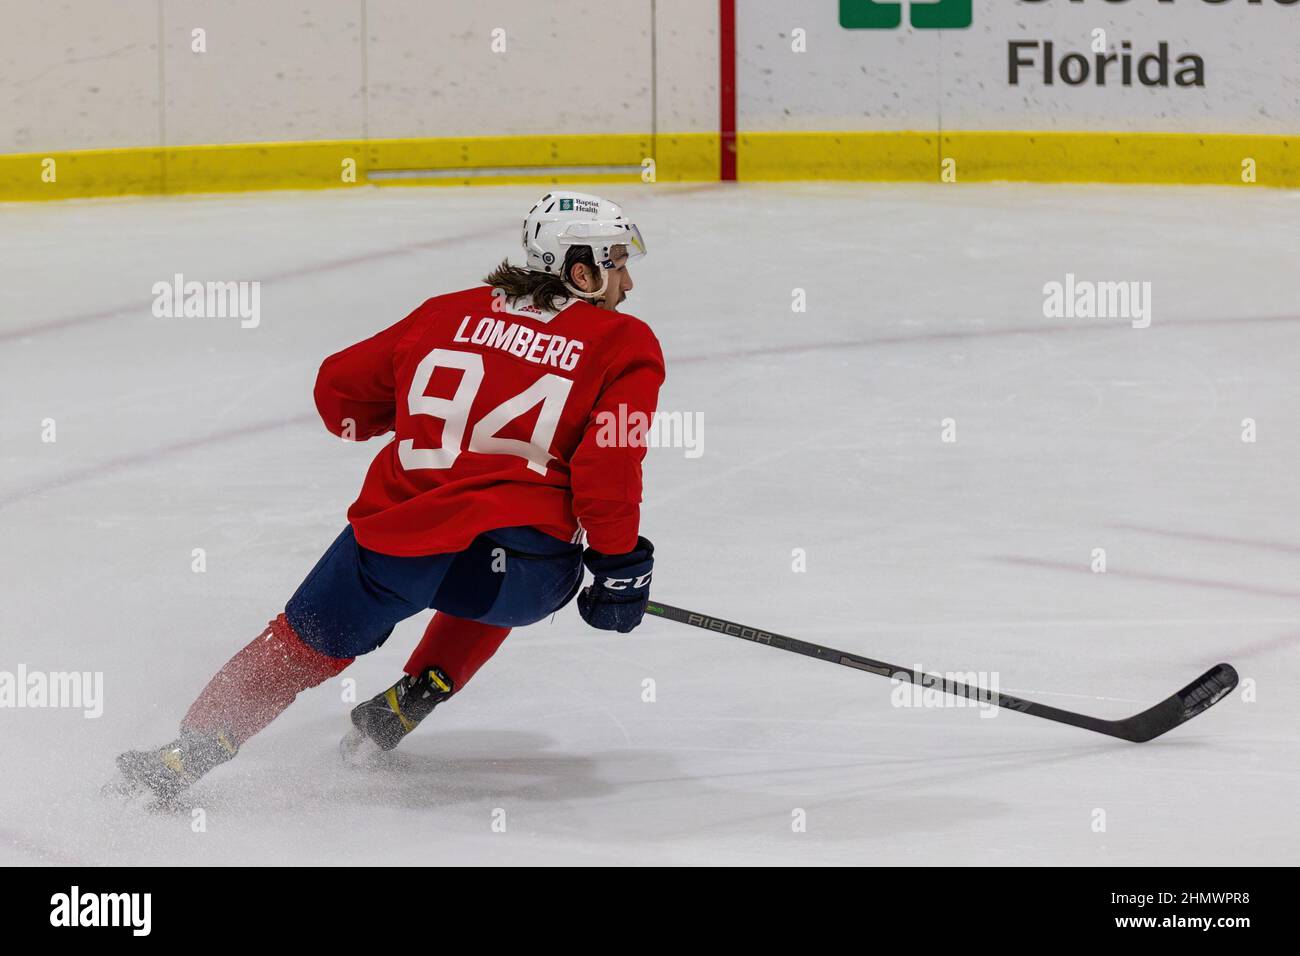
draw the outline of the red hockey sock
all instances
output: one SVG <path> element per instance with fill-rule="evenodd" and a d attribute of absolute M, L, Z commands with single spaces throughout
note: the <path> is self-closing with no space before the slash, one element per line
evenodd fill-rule
<path fill-rule="evenodd" d="M 231 658 L 211 680 L 192 705 L 182 722 L 182 729 L 209 732 L 224 731 L 240 745 L 262 729 L 292 703 L 297 694 L 338 674 L 352 662 L 353 658 L 333 658 L 310 647 L 301 640 L 284 615 L 280 614 L 271 622 L 266 630 Z"/>
<path fill-rule="evenodd" d="M 436 613 L 429 623 L 422 639 L 403 670 L 414 677 L 431 667 L 438 667 L 452 679 L 455 690 L 459 691 L 498 648 L 510 632 L 510 628 L 492 626 L 459 618 L 442 613 Z"/>

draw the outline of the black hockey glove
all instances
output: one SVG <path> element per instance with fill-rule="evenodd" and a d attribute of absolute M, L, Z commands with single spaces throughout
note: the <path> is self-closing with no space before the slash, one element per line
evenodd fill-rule
<path fill-rule="evenodd" d="M 580 614 L 587 623 L 596 628 L 628 633 L 640 623 L 646 610 L 653 565 L 653 545 L 645 537 L 638 537 L 637 546 L 633 551 L 619 555 L 607 555 L 589 547 L 582 558 L 596 579 L 578 595 L 577 602 Z"/>

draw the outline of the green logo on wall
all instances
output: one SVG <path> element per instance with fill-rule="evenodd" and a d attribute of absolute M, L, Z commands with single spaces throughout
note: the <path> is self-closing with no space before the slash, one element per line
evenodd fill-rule
<path fill-rule="evenodd" d="M 900 26 L 902 17 L 902 3 L 882 0 L 839 0 L 839 22 L 842 27 L 848 29 L 893 29 Z M 909 5 L 910 22 L 913 27 L 919 29 L 958 29 L 971 27 L 972 22 L 972 0 L 936 0 L 932 2 L 920 2 L 913 0 Z"/>
<path fill-rule="evenodd" d="M 573 198 L 562 198 L 560 201 L 560 211 L 573 211 Z"/>

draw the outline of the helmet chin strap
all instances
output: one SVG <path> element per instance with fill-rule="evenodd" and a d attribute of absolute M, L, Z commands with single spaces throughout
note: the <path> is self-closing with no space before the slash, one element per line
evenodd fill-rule
<path fill-rule="evenodd" d="M 609 274 L 603 265 L 596 266 L 600 271 L 602 279 L 600 287 L 594 292 L 586 292 L 579 289 L 572 285 L 567 279 L 563 280 L 563 285 L 574 295 L 578 297 L 595 301 L 600 300 L 604 295 L 608 287 Z"/>

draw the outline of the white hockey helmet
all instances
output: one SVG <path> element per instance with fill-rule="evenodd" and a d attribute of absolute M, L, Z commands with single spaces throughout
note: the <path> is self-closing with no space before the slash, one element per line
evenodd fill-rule
<path fill-rule="evenodd" d="M 602 272 L 613 266 L 612 252 L 616 246 L 624 246 L 628 260 L 645 255 L 646 247 L 637 226 L 627 220 L 618 204 L 588 194 L 565 191 L 553 191 L 542 197 L 528 213 L 523 226 L 523 243 L 528 270 L 556 275 L 576 294 L 592 297 L 603 293 L 605 282 L 598 293 L 588 294 L 573 288 L 562 274 L 566 253 L 572 246 L 586 246 L 591 248 L 595 262 Z"/>

